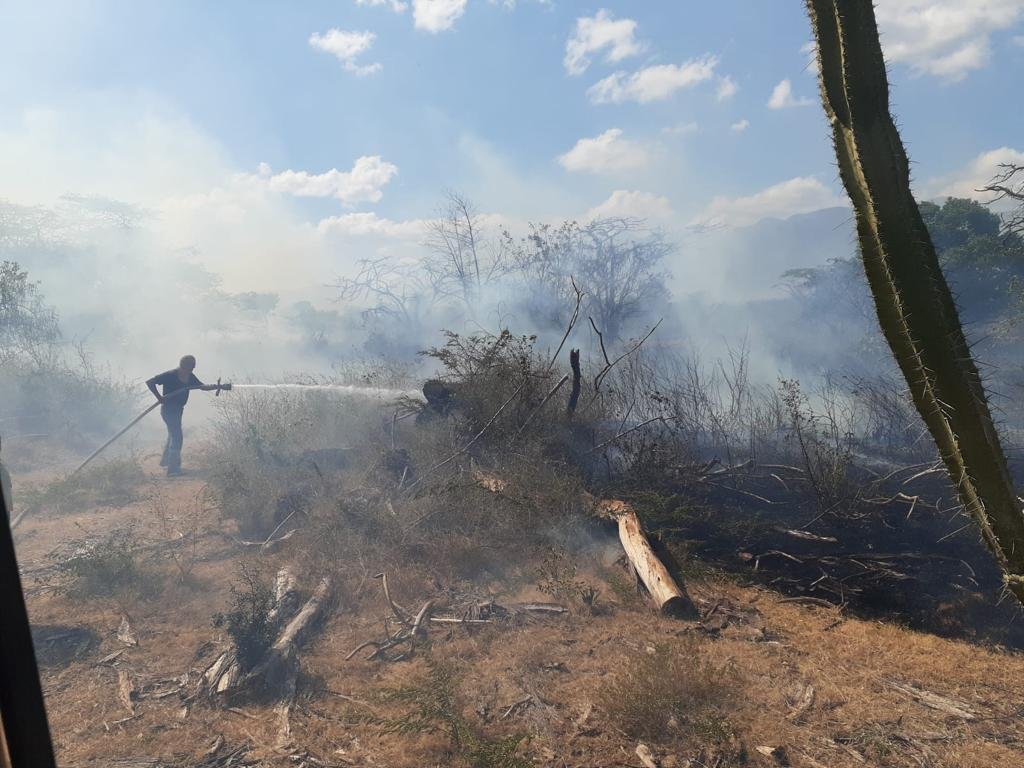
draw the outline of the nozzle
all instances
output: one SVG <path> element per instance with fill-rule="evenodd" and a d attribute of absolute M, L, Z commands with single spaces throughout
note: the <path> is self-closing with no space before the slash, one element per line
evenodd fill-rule
<path fill-rule="evenodd" d="M 228 382 L 220 385 L 220 389 L 224 391 L 231 391 L 232 389 L 232 383 Z"/>
<path fill-rule="evenodd" d="M 232 385 L 230 382 L 226 383 L 221 382 L 219 377 L 217 382 L 216 387 L 215 397 L 219 396 L 221 391 L 231 391 Z"/>

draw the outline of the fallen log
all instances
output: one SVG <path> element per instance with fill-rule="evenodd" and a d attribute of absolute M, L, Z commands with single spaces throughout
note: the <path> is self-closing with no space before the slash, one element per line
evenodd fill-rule
<path fill-rule="evenodd" d="M 615 520 L 618 526 L 619 538 L 631 566 L 648 593 L 663 615 L 679 618 L 694 618 L 699 614 L 690 597 L 678 583 L 655 553 L 643 529 L 638 516 L 632 506 L 620 500 L 601 500 L 595 505 L 599 516 Z"/>
<path fill-rule="evenodd" d="M 584 491 L 583 498 L 585 505 L 593 509 L 599 517 L 616 521 L 620 540 L 630 565 L 663 615 L 679 618 L 697 618 L 698 612 L 688 594 L 656 554 L 644 532 L 638 516 L 631 505 L 621 500 L 599 500 Z M 493 493 L 504 491 L 508 485 L 503 479 L 489 472 L 478 470 L 473 474 L 477 484 Z"/>

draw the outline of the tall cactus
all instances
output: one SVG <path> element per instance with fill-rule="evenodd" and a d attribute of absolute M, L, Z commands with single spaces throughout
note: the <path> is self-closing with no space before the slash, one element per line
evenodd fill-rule
<path fill-rule="evenodd" d="M 1024 603 L 1024 518 L 992 418 L 981 380 L 959 321 L 958 313 L 931 240 L 911 192 L 908 159 L 889 110 L 889 94 L 886 70 L 871 0 L 806 0 L 817 43 L 822 103 L 831 124 L 841 178 L 855 209 L 861 254 L 882 331 L 909 386 L 913 401 L 929 430 L 962 501 L 1002 569 L 1006 587 Z"/>

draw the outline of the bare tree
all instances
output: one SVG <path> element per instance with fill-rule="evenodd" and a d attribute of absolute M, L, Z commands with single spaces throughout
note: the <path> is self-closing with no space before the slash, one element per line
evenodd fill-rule
<path fill-rule="evenodd" d="M 398 262 L 386 257 L 360 260 L 358 273 L 353 278 L 342 278 L 332 286 L 339 290 L 338 301 L 365 301 L 369 303 L 362 313 L 365 320 L 376 319 L 385 319 L 393 321 L 404 327 L 419 326 L 424 315 L 444 298 L 444 286 L 439 283 L 435 274 L 416 263 Z"/>
<path fill-rule="evenodd" d="M 659 233 L 646 230 L 641 220 L 626 218 L 601 218 L 582 225 L 573 221 L 558 226 L 534 225 L 529 236 L 509 247 L 516 272 L 523 281 L 527 300 L 534 316 L 543 318 L 555 325 L 565 324 L 564 314 L 574 303 L 576 287 L 585 294 L 584 312 L 593 318 L 609 343 L 619 341 L 627 336 L 634 321 L 658 314 L 659 307 L 669 300 L 669 292 L 665 285 L 668 275 L 662 264 L 673 248 Z"/>
<path fill-rule="evenodd" d="M 446 191 L 444 202 L 436 219 L 429 223 L 425 244 L 431 255 L 424 263 L 431 282 L 441 295 L 461 299 L 472 316 L 475 310 L 483 287 L 500 278 L 507 272 L 507 262 L 503 239 L 491 240 L 487 237 L 480 215 L 474 205 L 465 197 L 455 191 Z"/>
<path fill-rule="evenodd" d="M 1002 200 L 1010 200 L 1019 204 L 1012 212 L 1003 217 L 1004 232 L 1020 235 L 1024 235 L 1024 165 L 1008 163 L 999 165 L 999 173 L 981 191 L 992 193 L 994 197 L 991 202 Z"/>

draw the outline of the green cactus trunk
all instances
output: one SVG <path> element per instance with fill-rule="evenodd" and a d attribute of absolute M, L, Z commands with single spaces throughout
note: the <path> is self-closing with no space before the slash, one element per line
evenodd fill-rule
<path fill-rule="evenodd" d="M 882 330 L 908 384 L 917 410 L 925 421 L 965 507 L 978 524 L 983 537 L 1003 571 L 1006 586 L 1024 603 L 1024 518 L 990 412 L 981 380 L 959 321 L 958 312 L 910 188 L 909 162 L 889 110 L 888 81 L 871 0 L 806 0 L 818 47 L 822 101 L 831 125 L 841 178 L 855 208 L 862 259 Z"/>

